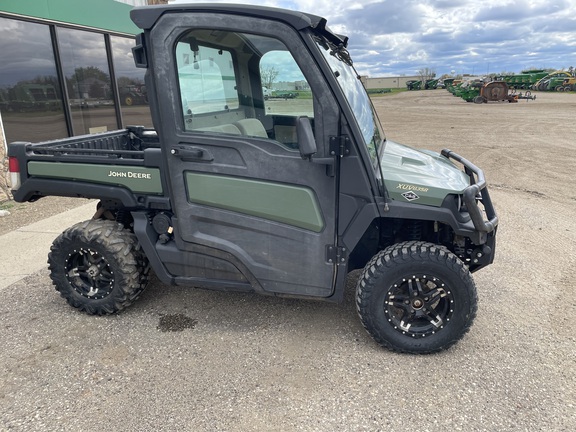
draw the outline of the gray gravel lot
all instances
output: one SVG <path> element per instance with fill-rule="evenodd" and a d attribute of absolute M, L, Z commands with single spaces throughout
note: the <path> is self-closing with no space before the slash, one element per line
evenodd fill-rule
<path fill-rule="evenodd" d="M 123 430 L 258 431 L 576 431 L 576 339 L 572 327 L 576 310 L 574 198 L 573 186 L 576 94 L 538 94 L 538 101 L 488 105 L 468 104 L 441 90 L 375 98 L 375 103 L 390 139 L 436 150 L 449 147 L 485 169 L 500 219 L 496 263 L 474 275 L 479 293 L 479 312 L 473 327 L 460 343 L 444 353 L 427 356 L 399 355 L 380 348 L 368 336 L 357 318 L 353 302 L 355 274 L 351 274 L 345 302 L 341 305 L 170 287 L 153 280 L 143 296 L 125 312 L 111 317 L 91 317 L 75 311 L 52 289 L 46 269 L 0 291 L 0 430 L 65 431 Z"/>

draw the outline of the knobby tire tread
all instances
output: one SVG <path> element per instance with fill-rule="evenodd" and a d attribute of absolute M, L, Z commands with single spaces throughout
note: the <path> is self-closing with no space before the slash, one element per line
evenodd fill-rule
<path fill-rule="evenodd" d="M 53 242 L 48 258 L 50 277 L 56 289 L 60 294 L 73 307 L 92 315 L 106 315 L 118 312 L 131 305 L 142 293 L 147 286 L 150 268 L 148 261 L 134 233 L 124 228 L 122 224 L 107 220 L 89 220 L 77 224 L 67 229 Z M 115 273 L 113 293 L 106 297 L 106 301 L 96 301 L 76 295 L 65 274 L 64 267 L 70 245 L 81 244 L 92 245 L 111 256 L 117 269 Z"/>
<path fill-rule="evenodd" d="M 356 292 L 356 308 L 363 326 L 372 337 L 381 345 L 391 351 L 418 354 L 428 354 L 448 349 L 464 336 L 469 330 L 477 314 L 477 297 L 475 284 L 467 267 L 459 258 L 443 246 L 421 241 L 407 241 L 390 246 L 376 254 L 365 267 L 358 281 Z M 454 334 L 453 338 L 441 346 L 415 350 L 394 344 L 382 336 L 381 332 L 377 329 L 370 316 L 370 301 L 379 289 L 376 282 L 385 277 L 386 272 L 398 265 L 410 263 L 414 264 L 425 261 L 431 261 L 438 264 L 442 264 L 459 276 L 470 291 L 470 309 L 467 321 L 460 331 Z"/>

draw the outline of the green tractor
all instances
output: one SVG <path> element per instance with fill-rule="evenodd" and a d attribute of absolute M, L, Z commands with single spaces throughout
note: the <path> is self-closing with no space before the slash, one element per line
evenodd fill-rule
<path fill-rule="evenodd" d="M 119 88 L 119 92 L 120 100 L 121 104 L 126 106 L 139 105 L 143 105 L 148 103 L 147 93 L 145 85 L 141 84 L 134 84 L 132 85 L 127 85 Z"/>
<path fill-rule="evenodd" d="M 562 91 L 564 87 L 564 80 L 571 78 L 573 76 L 567 71 L 556 71 L 547 75 L 536 82 L 533 86 L 533 90 L 544 91 Z"/>

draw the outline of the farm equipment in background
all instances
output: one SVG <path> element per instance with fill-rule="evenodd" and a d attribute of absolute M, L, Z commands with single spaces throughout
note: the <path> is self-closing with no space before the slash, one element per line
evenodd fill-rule
<path fill-rule="evenodd" d="M 563 81 L 562 85 L 557 88 L 557 91 L 562 91 L 566 92 L 571 91 L 576 91 L 576 77 L 572 76 L 574 77 L 567 78 Z"/>
<path fill-rule="evenodd" d="M 119 88 L 119 92 L 120 100 L 121 104 L 126 106 L 139 105 L 144 105 L 148 103 L 147 94 L 146 88 L 144 84 L 138 85 L 127 85 Z"/>
<path fill-rule="evenodd" d="M 503 81 L 492 81 L 482 85 L 479 90 L 479 94 L 473 98 L 473 102 L 478 104 L 490 102 L 495 102 L 506 101 L 510 103 L 514 103 L 518 102 L 518 96 L 513 94 L 509 94 L 509 88 L 507 83 Z"/>
<path fill-rule="evenodd" d="M 536 100 L 536 95 L 532 95 L 532 93 L 530 90 L 526 90 L 526 92 L 525 93 L 519 92 L 517 95 L 514 89 L 510 93 L 511 96 L 514 96 L 519 100 L 523 99 L 528 100 Z"/>
<path fill-rule="evenodd" d="M 459 86 L 455 87 L 453 95 L 459 97 L 463 99 L 467 102 L 471 102 L 480 94 L 480 90 L 483 85 L 483 82 L 478 80 L 474 80 L 472 81 L 466 81 L 462 82 Z"/>
<path fill-rule="evenodd" d="M 58 111 L 62 110 L 62 102 L 55 86 L 51 84 L 41 84 L 25 82 L 21 82 L 8 90 L 0 99 L 4 107 L 9 111 L 22 112 L 51 111 Z"/>
<path fill-rule="evenodd" d="M 439 80 L 437 79 L 430 79 L 425 81 L 423 86 L 423 81 L 417 80 L 410 80 L 406 82 L 407 90 L 432 90 L 437 88 L 438 86 Z"/>
<path fill-rule="evenodd" d="M 420 81 L 414 80 L 410 80 L 406 82 L 407 90 L 411 91 L 412 90 L 421 90 L 422 82 Z"/>
<path fill-rule="evenodd" d="M 445 79 L 444 81 L 446 90 L 448 90 L 451 94 L 455 95 L 456 90 L 462 85 L 463 81 L 459 79 Z"/>
<path fill-rule="evenodd" d="M 524 70 L 519 74 L 505 75 L 499 76 L 495 79 L 498 81 L 503 81 L 507 83 L 510 88 L 519 89 L 531 89 L 534 84 L 541 79 L 548 75 L 547 71 L 539 69 L 534 69 L 532 70 Z"/>
<path fill-rule="evenodd" d="M 508 84 L 503 81 L 493 81 L 487 82 L 477 79 L 475 80 L 465 81 L 455 86 L 453 81 L 449 89 L 455 96 L 460 97 L 467 102 L 473 102 L 479 104 L 491 102 L 497 102 L 506 101 L 510 103 L 518 102 L 519 99 L 535 99 L 528 90 L 525 94 L 516 94 L 514 89 L 510 94 Z"/>
<path fill-rule="evenodd" d="M 556 71 L 549 74 L 537 81 L 533 86 L 533 90 L 544 91 L 561 91 L 565 88 L 563 84 L 565 80 L 573 77 L 571 73 L 567 71 Z"/>
<path fill-rule="evenodd" d="M 298 97 L 298 93 L 295 91 L 289 91 L 276 90 L 274 91 L 273 91 L 270 97 L 271 98 L 284 99 L 293 99 Z"/>

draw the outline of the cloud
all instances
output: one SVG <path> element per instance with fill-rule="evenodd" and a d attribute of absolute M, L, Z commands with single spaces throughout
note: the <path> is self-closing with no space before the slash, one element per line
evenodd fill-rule
<path fill-rule="evenodd" d="M 328 24 L 332 30 L 350 37 L 349 48 L 359 73 L 373 77 L 407 75 L 416 74 L 418 70 L 427 67 L 435 69 L 438 75 L 454 70 L 458 73 L 479 73 L 509 71 L 519 72 L 525 68 L 533 66 L 558 69 L 576 65 L 576 0 L 485 0 L 481 2 L 473 0 L 408 0 L 401 2 L 394 0 L 354 0 L 347 2 L 336 2 L 332 0 L 231 0 L 233 2 L 280 7 L 312 13 L 328 18 Z M 204 2 L 204 0 L 186 0 L 174 2 Z M 214 2 L 230 2 L 230 0 L 215 0 Z"/>

